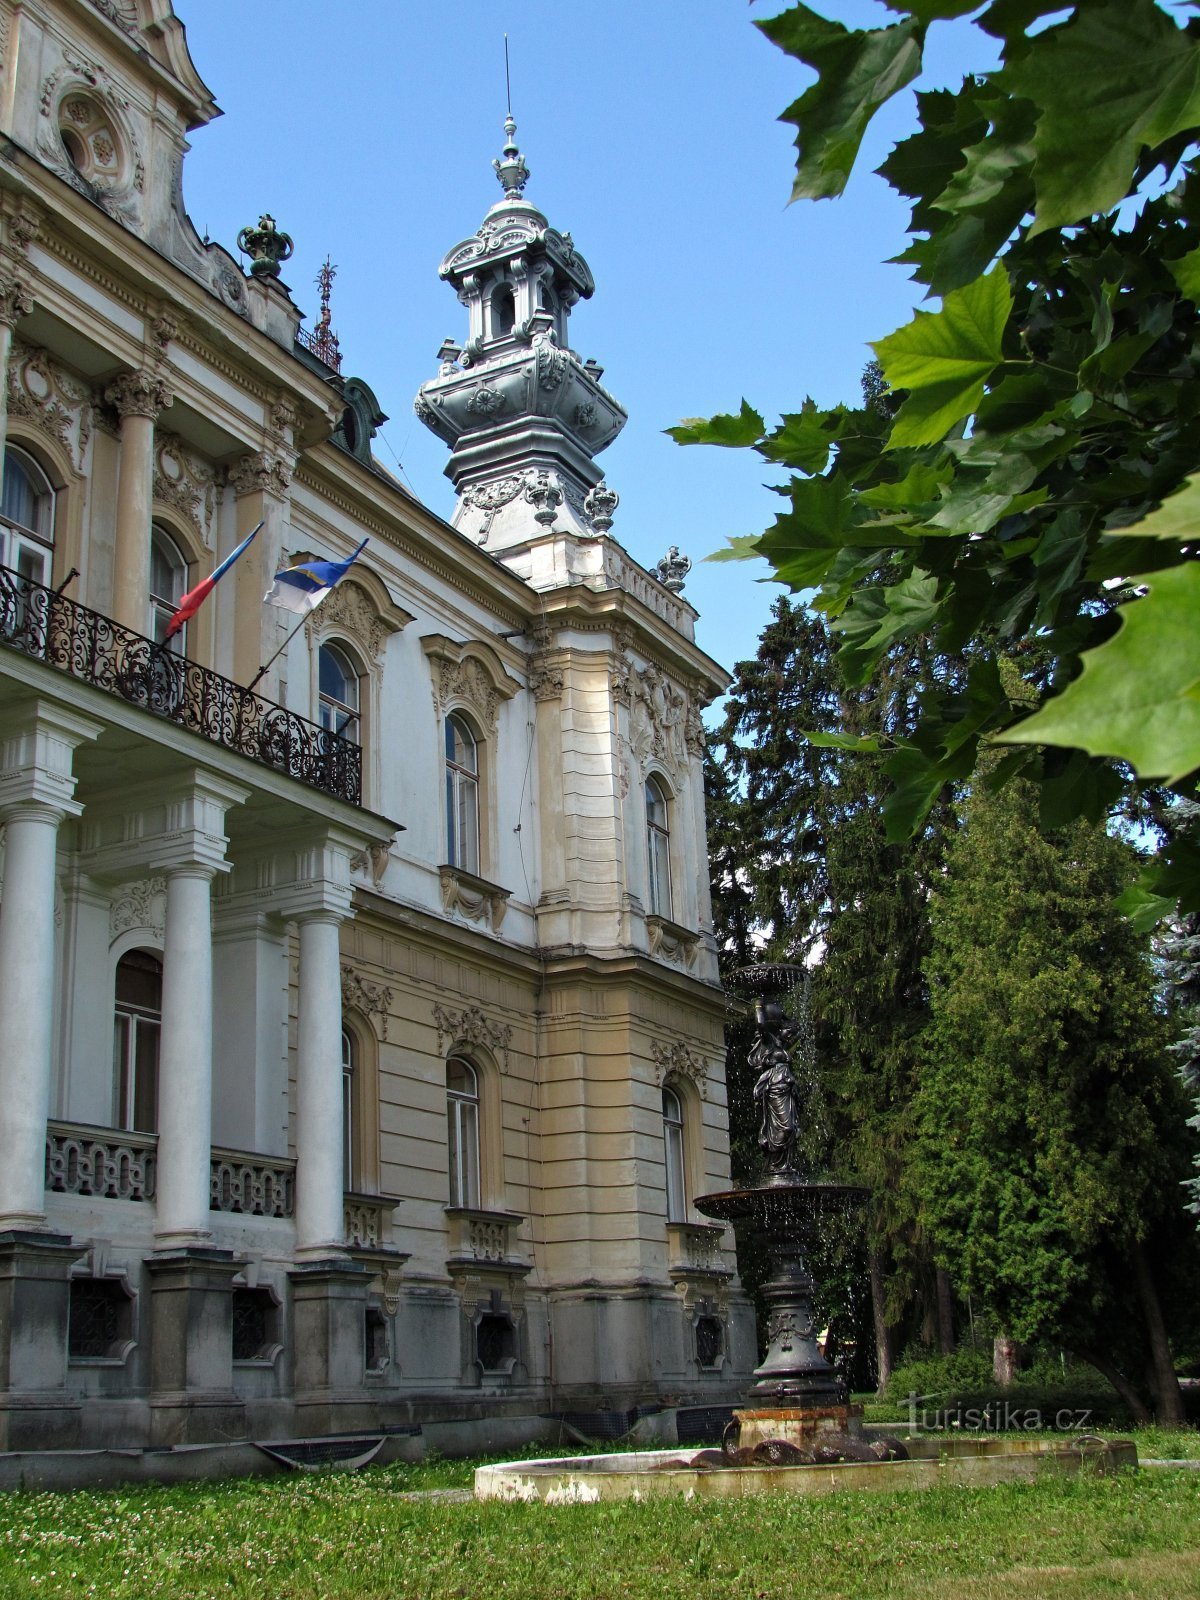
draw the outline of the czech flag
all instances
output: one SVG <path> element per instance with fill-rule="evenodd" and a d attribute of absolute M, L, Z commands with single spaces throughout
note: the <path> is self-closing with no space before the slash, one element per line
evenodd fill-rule
<path fill-rule="evenodd" d="M 271 589 L 264 597 L 264 601 L 301 614 L 311 612 L 340 580 L 358 558 L 368 542 L 365 538 L 351 556 L 343 561 L 309 560 L 278 572 Z"/>
<path fill-rule="evenodd" d="M 252 531 L 216 569 L 182 597 L 177 610 L 170 620 L 164 632 L 164 642 L 172 637 L 196 612 L 220 579 L 242 554 L 253 540 L 264 524 L 260 522 Z"/>

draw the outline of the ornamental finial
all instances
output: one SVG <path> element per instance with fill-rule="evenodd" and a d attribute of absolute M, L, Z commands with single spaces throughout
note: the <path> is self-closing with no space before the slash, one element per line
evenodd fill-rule
<path fill-rule="evenodd" d="M 257 228 L 243 227 L 238 236 L 238 248 L 252 257 L 250 272 L 256 279 L 279 278 L 281 263 L 292 257 L 294 246 L 291 237 L 277 228 L 274 218 L 269 214 L 262 214 Z"/>
<path fill-rule="evenodd" d="M 529 177 L 529 170 L 515 140 L 516 124 L 510 109 L 505 119 L 504 128 L 507 137 L 502 153 L 504 160 L 497 159 L 492 161 L 497 177 L 504 189 L 506 199 L 518 199 Z"/>

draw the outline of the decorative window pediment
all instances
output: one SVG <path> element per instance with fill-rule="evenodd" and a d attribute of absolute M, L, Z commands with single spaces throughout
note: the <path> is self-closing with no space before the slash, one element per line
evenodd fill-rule
<path fill-rule="evenodd" d="M 433 696 L 439 719 L 452 704 L 464 704 L 472 709 L 487 732 L 494 734 L 497 728 L 500 704 L 514 697 L 521 685 L 506 670 L 494 648 L 480 641 L 458 643 L 439 633 L 423 636 L 421 645 L 431 663 Z"/>
<path fill-rule="evenodd" d="M 310 643 L 333 633 L 343 634 L 361 647 L 366 657 L 376 666 L 380 666 L 388 638 L 413 620 L 413 616 L 393 602 L 383 583 L 367 570 L 343 579 L 311 614 L 307 626 Z"/>

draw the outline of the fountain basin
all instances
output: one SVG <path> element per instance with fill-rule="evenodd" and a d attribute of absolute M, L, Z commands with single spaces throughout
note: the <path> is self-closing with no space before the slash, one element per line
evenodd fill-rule
<path fill-rule="evenodd" d="M 664 1450 L 518 1461 L 476 1468 L 474 1493 L 477 1498 L 552 1504 L 622 1499 L 740 1497 L 772 1493 L 820 1495 L 844 1491 L 892 1492 L 926 1489 L 948 1485 L 987 1486 L 1010 1481 L 1031 1481 L 1045 1475 L 1071 1475 L 1085 1469 L 1105 1473 L 1137 1465 L 1136 1445 L 1132 1440 L 1098 1438 L 966 1437 L 905 1439 L 909 1461 L 845 1462 L 834 1465 L 708 1467 L 692 1464 L 705 1451 Z"/>

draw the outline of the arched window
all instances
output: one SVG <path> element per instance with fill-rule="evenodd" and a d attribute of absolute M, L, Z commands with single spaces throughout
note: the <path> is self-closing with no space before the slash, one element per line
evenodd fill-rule
<path fill-rule="evenodd" d="M 158 524 L 153 524 L 151 530 L 150 590 L 149 609 L 149 633 L 156 643 L 163 643 L 166 629 L 187 588 L 188 569 L 186 560 L 178 545 L 168 532 Z M 167 643 L 167 648 L 180 655 L 184 655 L 187 629 L 186 623 Z"/>
<path fill-rule="evenodd" d="M 348 1193 L 356 1192 L 359 1176 L 356 1168 L 355 1155 L 357 1131 L 357 1094 L 355 1041 L 347 1029 L 343 1029 L 341 1035 L 342 1069 L 342 1133 L 343 1155 L 343 1190 Z"/>
<path fill-rule="evenodd" d="M 649 909 L 652 914 L 670 918 L 672 903 L 670 860 L 669 804 L 666 792 L 658 780 L 652 776 L 647 782 L 645 792 L 647 834 Z"/>
<path fill-rule="evenodd" d="M 0 560 L 24 577 L 43 584 L 50 584 L 55 518 L 55 492 L 46 475 L 30 455 L 14 446 L 7 446 L 4 453 L 3 492 L 0 507 Z"/>
<path fill-rule="evenodd" d="M 130 1131 L 153 1133 L 157 1131 L 157 1099 L 162 997 L 162 963 L 155 953 L 140 949 L 129 952 L 119 962 L 116 969 L 114 1023 L 114 1126 Z"/>
<path fill-rule="evenodd" d="M 662 1090 L 662 1109 L 665 1152 L 665 1169 L 667 1220 L 671 1222 L 685 1222 L 687 1215 L 687 1194 L 683 1106 L 679 1094 L 668 1086 Z"/>
<path fill-rule="evenodd" d="M 447 1104 L 450 1205 L 456 1207 L 478 1208 L 480 1204 L 479 1082 L 475 1068 L 469 1062 L 453 1056 L 447 1063 Z"/>
<path fill-rule="evenodd" d="M 446 720 L 445 745 L 448 864 L 478 876 L 480 865 L 479 747 L 475 736 L 464 717 L 452 713 Z"/>
<path fill-rule="evenodd" d="M 492 337 L 499 338 L 511 333 L 515 324 L 515 300 L 511 286 L 503 284 L 496 288 L 491 297 L 492 319 Z"/>
<path fill-rule="evenodd" d="M 319 691 L 319 718 L 322 727 L 354 743 L 360 742 L 361 725 L 360 712 L 360 676 L 349 656 L 339 645 L 325 644 L 320 647 L 318 661 Z"/>

